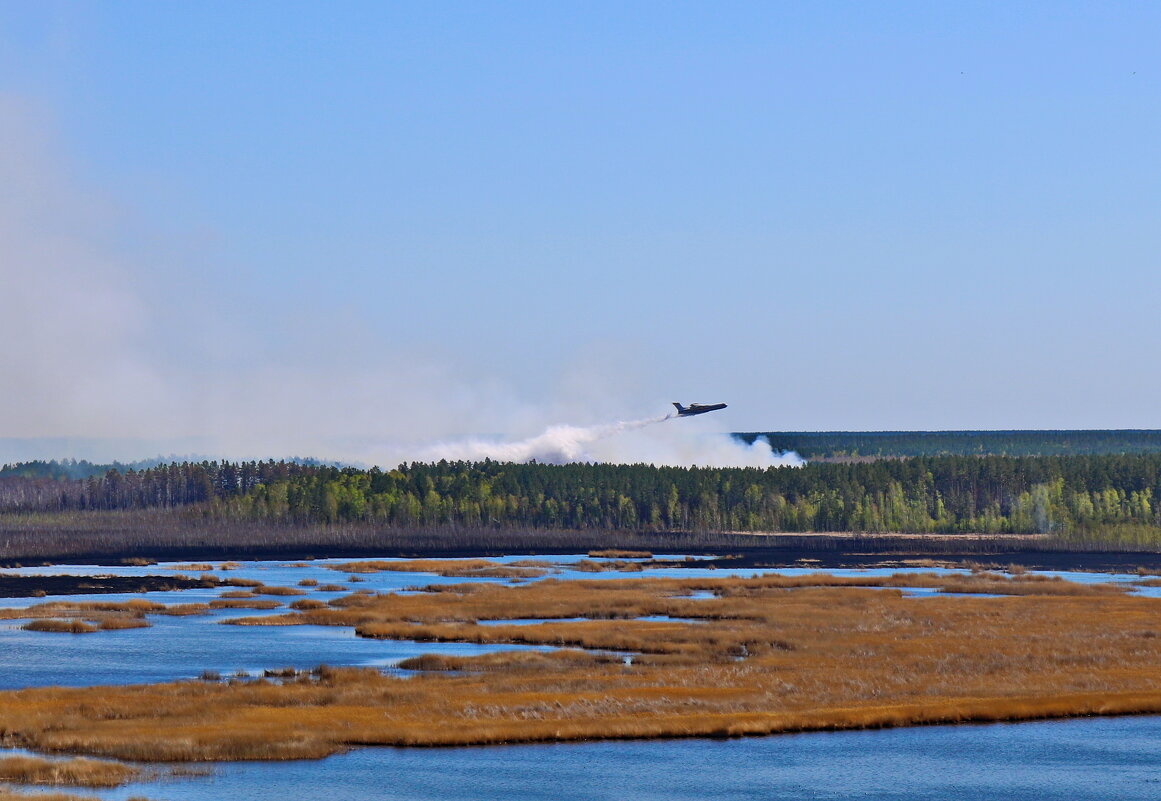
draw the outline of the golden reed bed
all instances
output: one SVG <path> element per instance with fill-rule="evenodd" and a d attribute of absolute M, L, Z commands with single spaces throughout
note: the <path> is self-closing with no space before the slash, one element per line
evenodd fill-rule
<path fill-rule="evenodd" d="M 1161 600 L 1128 596 L 1117 588 L 981 574 L 948 578 L 910 575 L 871 580 L 819 576 L 704 579 L 547 580 L 521 586 L 462 584 L 409 595 L 350 594 L 317 608 L 234 622 L 253 625 L 320 624 L 350 626 L 369 637 L 568 646 L 555 652 L 505 652 L 475 658 L 421 657 L 407 665 L 436 672 L 399 679 L 363 669 L 324 669 L 275 681 L 187 682 L 116 688 L 46 688 L 0 693 L 0 734 L 8 744 L 43 750 L 151 761 L 315 758 L 358 745 L 432 746 L 620 738 L 750 735 L 780 732 L 1071 716 L 1161 712 Z M 1003 593 L 1005 597 L 905 597 L 898 586 L 923 586 L 975 593 Z M 479 625 L 477 621 L 561 617 L 560 621 L 529 625 Z M 635 617 L 664 615 L 674 619 L 643 621 Z"/>
<path fill-rule="evenodd" d="M 117 787 L 146 776 L 145 772 L 136 767 L 113 762 L 97 761 L 83 758 L 73 759 L 49 760 L 28 756 L 0 757 L 0 801 L 99 801 L 95 797 L 55 792 L 46 793 L 40 792 L 26 793 L 20 788 L 11 785 L 60 785 L 102 788 Z M 140 797 L 133 797 L 128 801 L 149 801 Z"/>

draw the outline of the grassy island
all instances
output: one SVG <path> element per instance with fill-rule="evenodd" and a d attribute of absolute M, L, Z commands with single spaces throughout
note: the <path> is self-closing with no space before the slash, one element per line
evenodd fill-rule
<path fill-rule="evenodd" d="M 364 591 L 280 615 L 231 621 L 243 625 L 352 625 L 364 637 L 543 645 L 552 650 L 503 652 L 474 657 L 426 656 L 403 665 L 424 671 L 411 677 L 386 676 L 371 669 L 327 669 L 258 680 L 190 681 L 130 687 L 42 688 L 0 693 L 0 729 L 5 743 L 40 750 L 148 761 L 178 761 L 315 758 L 360 745 L 435 746 L 657 737 L 719 737 L 817 730 L 1161 712 L 1161 600 L 1129 595 L 1120 587 L 981 572 L 969 576 L 899 575 L 883 578 L 841 578 L 823 575 L 708 579 L 629 578 L 613 580 L 441 585 L 420 593 L 375 595 Z M 906 589 L 927 589 L 928 597 L 908 597 Z"/>

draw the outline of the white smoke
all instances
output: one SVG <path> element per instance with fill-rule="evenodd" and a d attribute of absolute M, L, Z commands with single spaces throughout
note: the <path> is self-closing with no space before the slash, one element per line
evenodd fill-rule
<path fill-rule="evenodd" d="M 434 445 L 421 455 L 419 461 L 456 460 L 480 461 L 486 459 L 513 462 L 528 462 L 534 460 L 544 463 L 557 464 L 598 460 L 586 450 L 586 446 L 628 431 L 642 428 L 669 420 L 673 415 L 581 427 L 570 425 L 557 425 L 549 427 L 542 434 L 522 440 L 510 442 L 471 438 Z"/>
<path fill-rule="evenodd" d="M 806 462 L 794 452 L 776 452 L 764 437 L 748 444 L 726 433 L 699 431 L 691 421 L 682 420 L 666 426 L 634 432 L 599 443 L 593 449 L 596 460 L 609 463 L 644 463 L 660 466 L 753 467 L 801 466 Z"/>
<path fill-rule="evenodd" d="M 699 434 L 684 427 L 657 425 L 675 419 L 675 414 L 665 416 L 582 427 L 564 424 L 551 426 L 538 435 L 515 441 L 481 438 L 471 438 L 442 442 L 418 451 L 415 461 L 461 460 L 477 461 L 486 460 L 562 464 L 577 462 L 633 463 L 673 466 L 742 467 L 799 466 L 805 463 L 796 453 L 776 453 L 764 437 L 749 445 L 725 434 Z"/>
<path fill-rule="evenodd" d="M 211 267 L 200 230 L 179 230 L 177 237 L 195 244 L 186 248 L 157 233 L 143 216 L 84 179 L 47 112 L 24 98 L 0 92 L 0 443 L 0 463 L 33 458 L 85 458 L 100 462 L 192 453 L 205 458 L 258 459 L 300 456 L 387 467 L 406 461 L 445 459 L 767 466 L 789 462 L 762 442 L 750 447 L 723 435 L 705 435 L 701 418 L 668 422 L 674 415 L 591 425 L 590 411 L 616 401 L 611 417 L 656 401 L 653 388 L 669 375 L 650 373 L 650 352 L 622 342 L 567 355 L 535 372 L 507 375 L 455 350 L 407 339 L 391 343 L 355 310 L 322 305 L 312 310 L 312 326 L 304 326 L 276 300 L 246 300 L 226 293 Z M 472 437 L 475 431 L 538 432 L 524 440 Z M 578 425 L 546 425 L 559 419 L 580 421 Z"/>

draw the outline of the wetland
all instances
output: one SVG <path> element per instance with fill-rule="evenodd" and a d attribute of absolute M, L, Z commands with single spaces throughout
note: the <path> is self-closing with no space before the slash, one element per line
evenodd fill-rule
<path fill-rule="evenodd" d="M 498 745 L 508 754 L 521 743 L 572 743 L 583 751 L 606 739 L 606 748 L 680 750 L 674 738 L 728 739 L 756 734 L 895 728 L 920 724 L 1013 721 L 1130 714 L 1147 729 L 1161 710 L 1158 684 L 1161 644 L 1156 581 L 1135 573 L 1083 574 L 922 566 L 824 571 L 807 566 L 776 571 L 717 567 L 724 562 L 677 555 L 581 555 L 458 560 L 342 560 L 26 568 L 10 572 L 31 581 L 59 574 L 106 589 L 111 579 L 170 578 L 198 568 L 197 587 L 13 599 L 0 615 L 3 743 L 25 753 L 108 759 L 140 769 L 175 763 L 215 764 L 210 776 L 250 774 L 235 761 L 307 759 L 322 776 L 367 746 Z M 217 779 L 154 774 L 157 778 L 95 793 L 198 798 Z M 30 621 L 82 622 L 94 629 L 83 635 L 25 628 Z M 397 760 L 392 749 L 371 748 L 372 759 Z"/>

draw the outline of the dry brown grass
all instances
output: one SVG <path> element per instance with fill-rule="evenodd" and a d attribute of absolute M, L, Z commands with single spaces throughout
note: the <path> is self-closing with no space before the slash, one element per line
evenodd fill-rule
<path fill-rule="evenodd" d="M 641 572 L 647 567 L 647 563 L 636 561 L 628 561 L 621 559 L 598 561 L 585 559 L 573 564 L 574 569 L 586 572 L 601 572 L 608 571 L 631 572 Z"/>
<path fill-rule="evenodd" d="M 903 559 L 898 563 L 903 566 L 917 568 L 948 568 L 953 569 L 961 566 L 950 561 L 927 558 L 917 558 L 913 559 Z M 799 559 L 798 562 L 804 564 L 819 563 L 818 559 Z"/>
<path fill-rule="evenodd" d="M 611 548 L 600 550 L 590 550 L 586 556 L 596 559 L 651 559 L 653 556 L 652 552 L 648 551 L 628 550 Z"/>
<path fill-rule="evenodd" d="M 354 626 L 364 635 L 578 646 L 548 653 L 509 652 L 477 657 L 421 657 L 404 664 L 433 672 L 401 680 L 367 669 L 327 669 L 257 681 L 189 682 L 118 688 L 44 688 L 0 693 L 0 727 L 12 745 L 137 760 L 278 759 L 319 757 L 352 745 L 449 745 L 637 737 L 711 736 L 972 721 L 1020 720 L 1090 714 L 1161 713 L 1161 600 L 982 573 L 973 579 L 907 575 L 873 580 L 877 589 L 856 586 L 869 580 L 821 576 L 696 579 L 547 580 L 520 586 L 458 584 L 412 595 L 351 594 L 324 607 L 244 621 L 253 624 L 315 623 Z M 955 582 L 1009 591 L 1008 597 L 907 597 L 893 586 L 956 586 Z M 476 620 L 586 618 L 525 625 L 480 626 Z M 695 619 L 700 622 L 635 620 L 643 614 Z"/>
<path fill-rule="evenodd" d="M 1010 576 L 986 570 L 977 570 L 969 574 L 958 574 L 940 577 L 932 574 L 896 574 L 888 578 L 881 586 L 912 587 L 933 587 L 947 593 L 1014 595 L 1068 596 L 1087 596 L 1124 594 L 1128 589 L 1121 584 L 1103 583 L 1084 584 L 1067 581 L 1059 577 L 1030 573 L 1017 573 Z"/>
<path fill-rule="evenodd" d="M 290 608 L 297 610 L 311 610 L 327 608 L 327 604 L 325 602 L 313 599 L 301 599 L 291 603 Z"/>
<path fill-rule="evenodd" d="M 396 667 L 407 670 L 439 672 L 480 671 L 493 671 L 510 670 L 514 668 L 554 670 L 591 667 L 596 665 L 623 664 L 623 657 L 613 654 L 593 653 L 577 649 L 563 649 L 554 651 L 524 651 L 492 653 L 474 657 L 462 657 L 432 654 L 402 660 Z"/>
<path fill-rule="evenodd" d="M 192 616 L 209 614 L 210 604 L 206 603 L 187 603 L 181 604 L 168 605 L 161 609 L 154 613 L 169 616 Z"/>
<path fill-rule="evenodd" d="M 214 569 L 214 565 L 207 563 L 189 563 L 185 564 L 172 565 L 168 569 L 172 570 L 187 571 L 203 573 L 211 571 Z"/>
<path fill-rule="evenodd" d="M 143 618 L 137 617 L 107 617 L 99 621 L 98 627 L 100 630 L 107 631 L 131 629 L 146 628 L 151 625 L 149 621 Z"/>
<path fill-rule="evenodd" d="M 121 630 L 150 627 L 146 614 L 175 616 L 204 615 L 217 608 L 272 609 L 282 605 L 276 601 L 254 598 L 253 594 L 247 594 L 247 598 L 230 600 L 216 600 L 208 604 L 198 603 L 168 605 L 144 599 L 134 599 L 123 602 L 102 601 L 90 602 L 59 601 L 34 605 L 24 609 L 14 608 L 0 608 L 0 619 L 30 619 L 22 628 L 30 631 L 80 633 Z"/>
<path fill-rule="evenodd" d="M 136 599 L 126 602 L 72 602 L 66 601 L 37 604 L 24 609 L 0 609 L 0 619 L 30 619 L 21 628 L 29 631 L 71 633 L 78 634 L 149 627 L 149 623 L 145 618 L 146 612 L 156 612 L 166 609 L 165 605 L 141 599 Z"/>
<path fill-rule="evenodd" d="M 254 587 L 253 592 L 258 595 L 287 596 L 298 596 L 306 594 L 306 591 L 295 587 L 273 586 L 268 586 L 265 585 Z"/>
<path fill-rule="evenodd" d="M 0 757 L 0 781 L 19 784 L 62 785 L 90 787 L 116 787 L 138 778 L 142 773 L 139 768 L 119 763 L 80 758 L 76 759 L 50 760 L 29 756 Z"/>
<path fill-rule="evenodd" d="M 220 581 L 221 585 L 240 587 L 260 587 L 264 585 L 260 580 L 235 577 L 231 577 Z"/>
<path fill-rule="evenodd" d="M 20 627 L 24 630 L 39 632 L 79 634 L 92 633 L 99 631 L 99 627 L 78 619 L 46 619 L 32 620 Z"/>
<path fill-rule="evenodd" d="M 24 609 L 0 608 L 0 619 L 16 619 L 32 617 L 87 616 L 102 613 L 116 613 L 139 614 L 162 611 L 167 608 L 165 604 L 158 603 L 143 599 L 135 599 L 125 602 L 85 602 L 57 601 L 32 605 Z"/>

